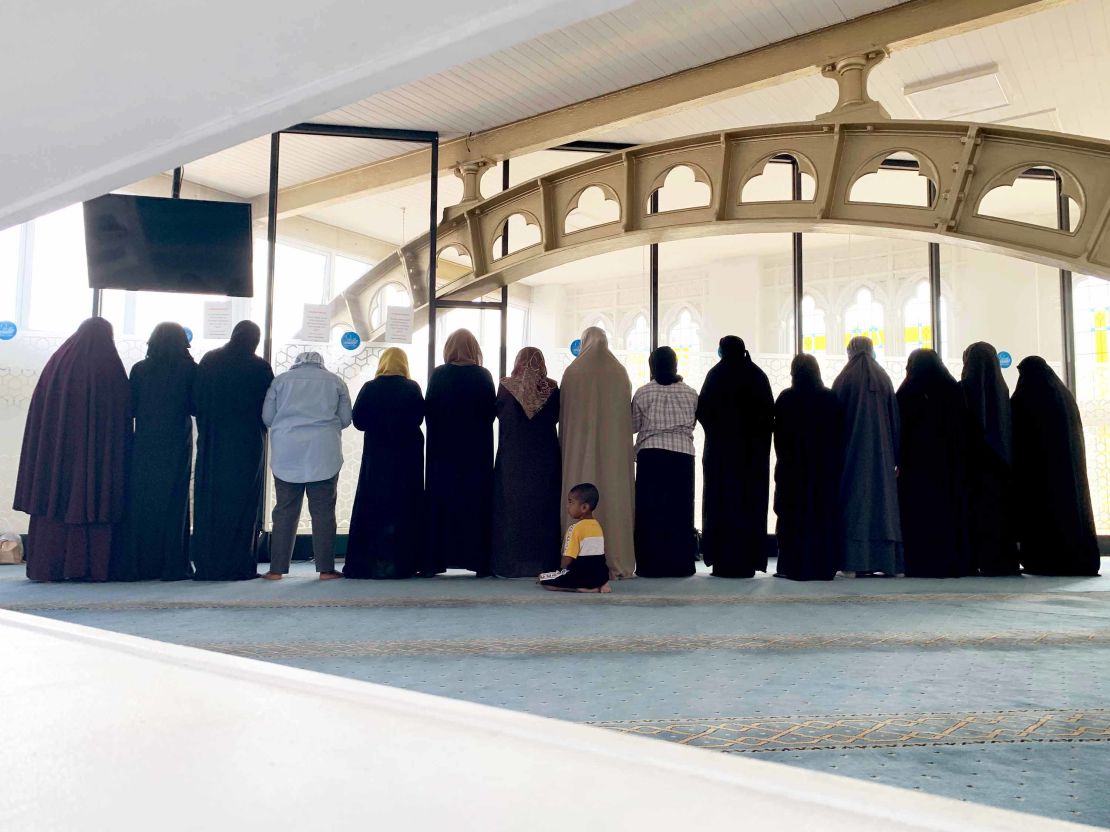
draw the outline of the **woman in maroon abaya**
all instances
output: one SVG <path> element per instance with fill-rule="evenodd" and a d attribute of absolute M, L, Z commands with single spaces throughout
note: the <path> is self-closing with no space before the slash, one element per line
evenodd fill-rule
<path fill-rule="evenodd" d="M 27 576 L 34 581 L 59 581 L 67 579 L 108 580 L 111 553 L 125 506 L 125 480 L 130 417 L 128 378 L 113 342 L 112 326 L 105 319 L 93 318 L 85 321 L 48 361 L 33 394 L 25 429 L 13 508 L 31 515 L 27 556 Z"/>

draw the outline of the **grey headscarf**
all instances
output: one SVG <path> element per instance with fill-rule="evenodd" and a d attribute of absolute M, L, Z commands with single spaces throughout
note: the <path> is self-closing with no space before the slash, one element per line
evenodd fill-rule
<path fill-rule="evenodd" d="M 317 352 L 311 351 L 301 352 L 295 359 L 292 367 L 295 368 L 310 364 L 318 366 L 322 369 L 326 369 L 322 355 Z"/>

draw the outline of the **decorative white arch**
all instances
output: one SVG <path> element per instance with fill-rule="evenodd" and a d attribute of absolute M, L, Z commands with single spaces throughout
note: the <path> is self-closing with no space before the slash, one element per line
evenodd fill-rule
<path fill-rule="evenodd" d="M 472 271 L 437 288 L 437 297 L 468 301 L 554 266 L 629 247 L 723 234 L 781 232 L 827 232 L 898 236 L 971 247 L 1110 279 L 1110 141 L 992 124 L 889 120 L 860 90 L 843 90 L 854 80 L 842 72 L 842 104 L 814 122 L 756 127 L 687 137 L 598 156 L 523 183 L 485 199 L 449 208 L 437 231 L 437 250 L 455 246 L 471 254 Z M 1033 166 L 1047 166 L 1061 173 L 1062 193 L 1077 203 L 1081 219 L 1071 232 L 977 214 L 983 196 Z M 848 199 L 853 184 L 893 154 L 912 154 L 937 191 L 930 207 L 853 202 Z M 417 309 L 427 303 L 428 235 L 411 242 L 377 266 L 333 304 L 333 314 L 361 329 L 366 323 L 356 312 L 362 297 L 396 273 L 409 284 Z M 767 159 L 789 153 L 816 182 L 813 199 L 743 203 L 742 184 L 765 167 Z M 679 165 L 689 168 L 711 189 L 709 206 L 650 213 L 647 199 Z M 567 232 L 564 220 L 585 190 L 595 185 L 620 205 L 620 221 Z M 492 246 L 506 220 L 517 213 L 539 226 L 540 242 L 495 260 Z"/>

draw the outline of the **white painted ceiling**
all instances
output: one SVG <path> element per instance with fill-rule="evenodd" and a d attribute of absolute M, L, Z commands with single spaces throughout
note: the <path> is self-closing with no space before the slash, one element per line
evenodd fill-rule
<path fill-rule="evenodd" d="M 284 0 L 118 0 L 114 2 L 8 0 L 0 24 L 0 98 L 5 110 L 0 140 L 0 228 L 81 199 L 88 198 L 306 119 L 354 100 L 437 73 L 621 5 L 626 0 L 425 0 L 415 3 L 366 3 L 355 0 L 331 0 L 325 3 Z"/>
<path fill-rule="evenodd" d="M 745 0 L 637 0 L 631 4 L 518 45 L 343 107 L 316 119 L 323 122 L 434 129 L 449 137 L 479 131 L 551 110 L 786 39 L 899 4 L 904 0 Z"/>
<path fill-rule="evenodd" d="M 958 115 L 957 120 L 1007 123 L 1110 139 L 1110 94 L 1101 80 L 1110 76 L 1110 2 L 1106 0 L 1074 0 L 1031 15 L 919 46 L 896 51 L 871 73 L 869 91 L 896 118 L 915 119 L 920 117 L 905 96 L 904 89 L 994 65 L 1010 102 L 1007 106 Z M 640 144 L 686 135 L 761 124 L 806 121 L 834 107 L 836 100 L 836 85 L 817 74 L 616 129 L 601 129 L 588 136 L 595 139 Z"/>

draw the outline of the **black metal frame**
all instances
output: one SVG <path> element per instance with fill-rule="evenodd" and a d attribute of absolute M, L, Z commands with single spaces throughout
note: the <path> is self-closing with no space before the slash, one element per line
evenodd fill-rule
<path fill-rule="evenodd" d="M 277 230 L 277 208 L 280 134 L 396 141 L 430 145 L 429 254 L 427 274 L 429 343 L 428 348 L 428 367 L 429 377 L 435 362 L 436 325 L 437 257 L 439 151 L 439 132 L 431 131 L 310 123 L 298 123 L 271 135 L 270 186 L 267 225 L 268 256 L 266 325 L 264 355 L 268 362 L 272 359 L 273 296 Z"/>
<path fill-rule="evenodd" d="M 659 244 L 653 242 L 649 247 L 649 314 L 650 348 L 653 353 L 659 346 L 659 287 L 660 269 Z M 649 209 L 652 214 L 659 212 L 659 193 L 656 189 L 649 198 Z"/>
<path fill-rule="evenodd" d="M 1077 392 L 1073 292 L 1073 276 L 1071 270 L 1059 269 L 1059 276 L 1061 315 L 1062 348 L 1064 383 L 1075 396 Z M 1070 231 L 1070 207 L 1068 198 L 1063 192 L 1063 183 L 1058 173 L 1051 171 L 1055 182 L 1057 209 L 1057 229 L 1063 231 Z"/>
<path fill-rule="evenodd" d="M 794 338 L 795 354 L 801 354 L 804 350 L 802 311 L 802 305 L 804 289 L 803 243 L 802 232 L 792 232 L 792 276 L 794 323 Z M 792 199 L 800 200 L 802 196 L 802 184 L 800 167 L 796 158 L 789 155 L 789 163 L 791 167 L 791 185 Z"/>

